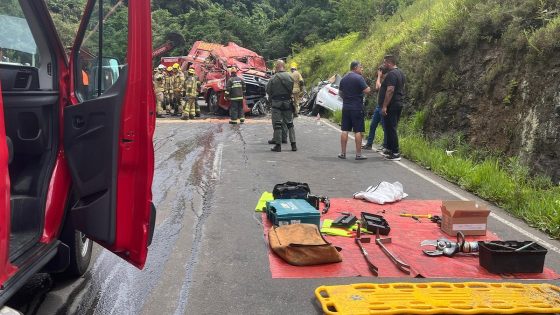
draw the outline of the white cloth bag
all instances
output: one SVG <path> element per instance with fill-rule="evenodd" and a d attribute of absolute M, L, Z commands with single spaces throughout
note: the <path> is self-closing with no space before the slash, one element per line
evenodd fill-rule
<path fill-rule="evenodd" d="M 372 186 L 368 187 L 366 191 L 358 192 L 353 195 L 353 198 L 358 199 L 362 199 L 373 203 L 382 204 L 388 203 L 395 202 L 407 197 L 409 195 L 404 192 L 403 187 L 401 183 L 397 182 L 391 183 L 383 181 L 376 186 Z"/>

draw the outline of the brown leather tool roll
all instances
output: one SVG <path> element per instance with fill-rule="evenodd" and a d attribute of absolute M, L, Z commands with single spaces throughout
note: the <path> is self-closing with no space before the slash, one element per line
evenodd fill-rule
<path fill-rule="evenodd" d="M 326 241 L 320 233 L 316 225 L 312 224 L 292 224 L 270 228 L 268 236 L 270 245 L 272 250 L 283 259 L 290 264 L 300 266 L 323 264 L 341 262 L 342 258 L 336 247 Z"/>

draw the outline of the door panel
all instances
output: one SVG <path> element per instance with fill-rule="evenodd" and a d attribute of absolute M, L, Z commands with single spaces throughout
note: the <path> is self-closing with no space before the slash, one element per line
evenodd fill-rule
<path fill-rule="evenodd" d="M 107 92 L 98 98 L 86 101 L 78 105 L 66 107 L 64 111 L 64 147 L 72 177 L 75 191 L 79 197 L 77 203 L 72 206 L 72 217 L 76 227 L 96 240 L 109 244 L 113 244 L 115 240 L 116 213 L 112 209 L 116 208 L 116 189 L 120 120 L 123 101 L 123 95 L 126 88 L 126 73 L 119 78 L 119 80 Z"/>
<path fill-rule="evenodd" d="M 155 220 L 155 209 L 151 201 L 151 187 L 154 165 L 153 136 L 155 125 L 155 102 L 151 74 L 151 16 L 149 0 L 135 0 L 116 8 L 104 0 L 102 5 L 96 0 L 89 0 L 70 59 L 70 87 L 72 104 L 64 109 L 64 138 L 65 152 L 71 172 L 78 201 L 71 209 L 72 218 L 78 228 L 103 246 L 140 268 L 144 266 Z M 116 17 L 120 23 L 128 16 L 128 28 L 121 31 L 128 31 L 128 50 L 125 56 L 118 56 L 123 44 L 119 42 L 104 46 L 113 37 L 105 37 L 104 24 L 109 23 Z M 128 10 L 128 14 L 123 14 L 122 9 Z M 126 61 L 121 64 L 115 61 Z"/>
<path fill-rule="evenodd" d="M 4 109 L 1 85 L 0 83 L 0 287 L 11 275 L 15 271 L 14 267 L 9 264 L 9 251 L 10 217 L 10 181 L 8 169 L 8 159 L 9 155 L 4 122 Z"/>

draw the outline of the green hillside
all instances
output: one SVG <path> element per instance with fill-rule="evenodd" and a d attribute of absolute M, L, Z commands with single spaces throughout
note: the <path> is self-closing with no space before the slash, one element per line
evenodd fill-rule
<path fill-rule="evenodd" d="M 399 66 L 407 76 L 408 85 L 405 118 L 400 127 L 402 152 L 409 158 L 486 199 L 493 201 L 534 225 L 556 237 L 560 236 L 560 100 L 560 0 L 417 0 L 408 6 L 403 6 L 388 19 L 374 18 L 365 32 L 348 34 L 329 42 L 306 48 L 291 58 L 299 64 L 308 83 L 327 78 L 336 73 L 345 74 L 352 59 L 363 61 L 365 68 L 365 77 L 373 82 L 375 71 L 385 54 L 393 54 L 399 57 Z M 446 155 L 445 150 L 455 151 L 452 157 Z M 368 103 L 372 106 L 376 100 L 370 99 Z"/>

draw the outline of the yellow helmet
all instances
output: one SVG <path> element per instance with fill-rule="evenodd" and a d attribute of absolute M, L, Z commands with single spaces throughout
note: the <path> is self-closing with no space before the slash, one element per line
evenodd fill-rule
<path fill-rule="evenodd" d="M 297 69 L 298 64 L 296 62 L 292 62 L 291 65 L 291 69 Z"/>
<path fill-rule="evenodd" d="M 180 69 L 180 65 L 178 63 L 174 63 L 176 64 L 173 64 L 173 69 L 175 69 L 179 70 Z"/>
<path fill-rule="evenodd" d="M 189 74 L 195 74 L 195 69 L 194 68 L 190 68 L 188 71 Z"/>
<path fill-rule="evenodd" d="M 169 66 L 167 67 L 167 71 L 169 71 L 169 72 L 173 70 L 173 67 Z"/>

